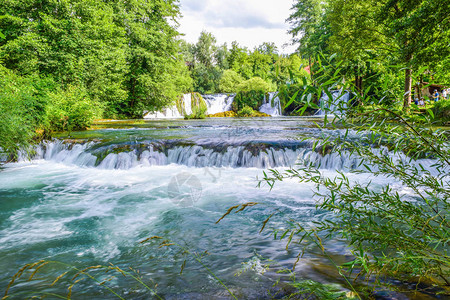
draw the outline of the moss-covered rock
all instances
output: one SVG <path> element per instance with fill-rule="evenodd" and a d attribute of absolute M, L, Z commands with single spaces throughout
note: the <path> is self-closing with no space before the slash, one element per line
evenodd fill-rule
<path fill-rule="evenodd" d="M 251 117 L 271 117 L 271 115 L 261 112 L 258 111 L 254 111 Z"/>
<path fill-rule="evenodd" d="M 194 112 L 194 109 L 198 110 L 202 110 L 206 111 L 207 109 L 207 105 L 201 94 L 197 93 L 191 93 L 191 107 Z"/>
<path fill-rule="evenodd" d="M 208 117 L 235 117 L 238 115 L 233 111 L 226 111 L 224 112 L 217 113 L 215 114 L 210 114 L 206 116 Z"/>
<path fill-rule="evenodd" d="M 191 93 L 191 102 L 190 104 L 192 112 L 191 114 L 187 114 L 185 110 L 184 96 L 180 103 L 177 102 L 177 108 L 181 115 L 182 114 L 183 114 L 185 119 L 204 119 L 206 116 L 207 109 L 207 105 L 201 94 L 197 93 Z M 181 113 L 180 111 L 181 108 Z"/>

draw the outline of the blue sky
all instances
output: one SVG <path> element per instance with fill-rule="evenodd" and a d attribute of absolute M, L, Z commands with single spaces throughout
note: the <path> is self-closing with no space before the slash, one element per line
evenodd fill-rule
<path fill-rule="evenodd" d="M 196 42 L 201 31 L 204 30 L 212 33 L 217 39 L 219 44 L 227 43 L 230 47 L 232 41 L 236 40 L 241 46 L 245 46 L 252 49 L 264 42 L 274 42 L 278 47 L 281 53 L 290 53 L 294 51 L 296 47 L 290 46 L 283 49 L 283 45 L 290 42 L 290 35 L 286 33 L 290 26 L 284 22 L 289 15 L 294 0 L 248 0 L 244 1 L 240 0 L 180 0 L 182 16 L 179 31 L 185 35 L 184 39 L 192 43 Z"/>

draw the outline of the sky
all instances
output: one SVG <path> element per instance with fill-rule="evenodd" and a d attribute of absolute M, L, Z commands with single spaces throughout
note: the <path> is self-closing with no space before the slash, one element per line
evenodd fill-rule
<path fill-rule="evenodd" d="M 274 42 L 277 46 L 280 53 L 288 54 L 294 52 L 295 46 L 282 47 L 283 45 L 290 42 L 291 37 L 287 32 L 290 26 L 284 22 L 289 16 L 293 0 L 180 0 L 182 17 L 179 21 L 180 24 L 179 31 L 186 35 L 182 38 L 191 43 L 197 42 L 199 36 L 202 31 L 211 32 L 217 40 L 218 44 L 227 43 L 229 48 L 234 40 L 240 44 L 238 45 L 248 47 L 251 51 L 255 47 L 260 45 L 264 42 Z"/>

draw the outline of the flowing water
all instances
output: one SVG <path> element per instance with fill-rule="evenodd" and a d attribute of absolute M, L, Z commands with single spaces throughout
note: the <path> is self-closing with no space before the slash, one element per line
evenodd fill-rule
<path fill-rule="evenodd" d="M 160 236 L 171 240 L 193 253 L 208 253 L 201 261 L 241 299 L 271 298 L 268 291 L 276 292 L 279 287 L 271 287 L 277 279 L 287 279 L 276 271 L 292 267 L 301 249 L 297 245 L 286 251 L 284 242 L 273 240 L 273 230 L 286 228 L 286 221 L 292 219 L 307 224 L 333 216 L 315 209 L 312 186 L 290 179 L 276 184 L 272 191 L 266 186 L 257 188 L 258 180 L 268 168 L 284 169 L 308 161 L 313 162 L 331 176 L 341 170 L 345 172 L 357 166 L 358 160 L 349 156 L 332 154 L 322 156 L 311 150 L 313 140 L 320 134 L 339 134 L 339 130 L 318 130 L 313 124 L 321 120 L 307 118 L 160 120 L 99 123 L 89 131 L 74 133 L 40 145 L 31 159 L 22 158 L 20 162 L 4 165 L 0 172 L 0 266 L 3 271 L 0 276 L 0 290 L 4 290 L 13 274 L 24 265 L 42 259 L 63 262 L 79 268 L 112 263 L 126 270 L 136 269 L 148 285 L 158 284 L 157 293 L 168 299 L 228 299 L 228 293 L 205 268 L 177 246 L 159 247 L 160 240 L 142 244 L 140 242 L 152 236 Z M 51 264 L 42 268 L 33 281 L 21 281 L 10 293 L 19 293 L 17 299 L 22 299 L 26 292 L 47 292 L 67 294 L 71 278 L 63 278 L 53 286 L 49 286 L 57 276 L 68 270 L 65 265 Z M 310 246 L 296 268 L 297 277 L 341 284 L 342 280 L 316 247 Z M 107 284 L 126 299 L 149 299 L 152 295 L 134 280 L 116 274 Z M 73 287 L 73 299 L 111 299 L 115 296 L 91 280 L 85 279 Z M 342 241 L 331 241 L 326 249 L 340 261 L 350 253 Z M 216 224 L 229 207 L 249 202 L 260 203 L 241 212 L 231 214 Z M 354 180 L 373 181 L 373 188 L 386 183 L 388 179 L 349 175 Z M 275 213 L 263 232 L 259 233 L 264 220 Z M 110 274 L 99 273 L 99 280 L 107 279 Z M 184 271 L 179 274 L 185 260 Z"/>

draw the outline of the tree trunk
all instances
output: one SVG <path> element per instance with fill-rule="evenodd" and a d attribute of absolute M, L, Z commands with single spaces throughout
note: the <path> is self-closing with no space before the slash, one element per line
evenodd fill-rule
<path fill-rule="evenodd" d="M 412 72 L 411 61 L 413 57 L 412 55 L 408 55 L 407 60 L 407 67 L 405 70 L 405 79 L 404 98 L 404 105 L 403 103 L 404 108 L 409 108 L 412 98 L 411 99 L 412 79 Z"/>
<path fill-rule="evenodd" d="M 359 75 L 356 75 L 355 78 L 355 84 L 354 82 L 356 89 L 357 93 L 361 96 L 363 95 L 363 86 L 362 88 L 363 81 L 363 77 Z"/>
<path fill-rule="evenodd" d="M 355 79 L 354 83 L 356 90 L 356 92 L 360 95 L 358 96 L 363 96 L 363 76 L 360 75 L 360 71 L 359 67 L 355 67 Z"/>
<path fill-rule="evenodd" d="M 405 80 L 404 99 L 404 107 L 409 107 L 411 103 L 411 97 L 412 79 L 412 70 L 411 68 L 407 68 L 405 71 Z"/>

